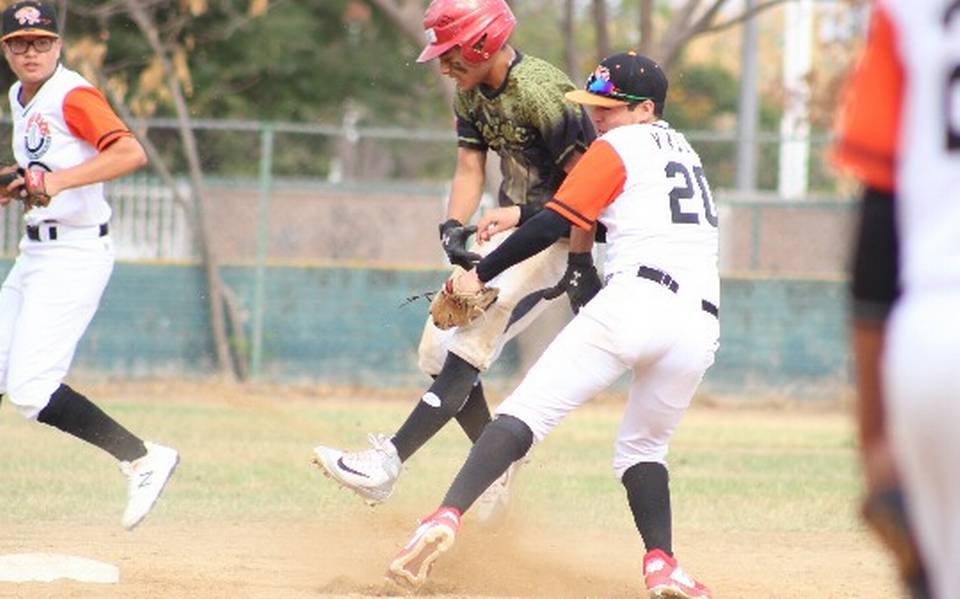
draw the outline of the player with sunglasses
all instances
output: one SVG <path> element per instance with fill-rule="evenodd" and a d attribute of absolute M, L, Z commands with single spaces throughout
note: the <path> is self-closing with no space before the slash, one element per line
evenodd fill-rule
<path fill-rule="evenodd" d="M 631 51 L 610 56 L 597 66 L 585 89 L 566 93 L 568 99 L 587 106 L 599 136 L 541 211 L 529 218 L 510 206 L 484 215 L 478 225 L 482 239 L 522 224 L 472 270 L 458 276 L 457 286 L 468 294 L 556 241 L 570 227 L 589 232 L 600 222 L 608 228 L 604 270 L 607 283 L 556 337 L 513 392 L 497 407 L 495 419 L 487 425 L 436 511 L 426 517 L 388 567 L 390 578 L 416 588 L 424 583 L 435 560 L 454 545 L 464 513 L 473 506 L 485 488 L 552 431 L 568 414 L 616 382 L 628 370 L 631 375 L 628 397 L 616 443 L 612 469 L 624 487 L 633 519 L 647 549 L 643 562 L 644 581 L 651 599 L 710 599 L 711 591 L 682 570 L 674 554 L 667 454 L 669 443 L 707 369 L 712 365 L 719 341 L 718 217 L 699 156 L 683 135 L 662 119 L 669 83 L 657 62 Z"/>

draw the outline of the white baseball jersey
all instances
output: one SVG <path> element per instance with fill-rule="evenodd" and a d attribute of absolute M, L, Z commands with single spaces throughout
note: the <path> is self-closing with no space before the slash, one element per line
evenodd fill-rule
<path fill-rule="evenodd" d="M 639 265 L 657 268 L 682 283 L 684 292 L 695 292 L 705 299 L 716 304 L 719 298 L 717 212 L 699 157 L 681 133 L 673 130 L 666 121 L 618 127 L 602 136 L 584 157 L 585 167 L 568 178 L 548 206 L 581 227 L 589 229 L 597 220 L 607 227 L 606 259 L 603 270 L 607 276 L 625 273 L 634 276 Z"/>
<path fill-rule="evenodd" d="M 61 170 L 83 163 L 121 136 L 129 135 L 129 131 L 115 114 L 100 92 L 76 72 L 59 65 L 56 70 L 26 105 L 20 103 L 21 85 L 19 81 L 8 90 L 13 124 L 12 149 L 17 162 L 22 168 L 39 167 L 49 171 Z M 108 222 L 112 212 L 104 198 L 102 182 L 62 191 L 45 207 L 32 209 L 25 216 L 27 223 L 32 225 L 44 221 L 54 221 L 73 226 L 93 226 Z"/>
<path fill-rule="evenodd" d="M 894 308 L 888 327 L 883 359 L 884 397 L 888 410 L 888 425 L 899 468 L 906 489 L 910 513 L 936 597 L 960 597 L 960 485 L 957 481 L 960 447 L 956 440 L 960 430 L 960 289 L 960 0 L 917 0 L 913 2 L 877 1 L 868 42 L 861 62 L 851 79 L 838 137 L 837 159 L 870 186 L 894 192 L 900 251 L 901 296 Z"/>
<path fill-rule="evenodd" d="M 652 124 L 628 125 L 611 130 L 591 145 L 546 208 L 557 211 L 576 226 L 589 230 L 597 220 L 607 227 L 606 285 L 553 341 L 516 390 L 497 408 L 497 414 L 508 414 L 526 422 L 539 442 L 571 411 L 614 383 L 627 369 L 632 371 L 628 402 L 618 436 L 613 466 L 617 477 L 639 462 L 665 462 L 670 439 L 707 369 L 713 363 L 720 333 L 716 308 L 719 296 L 717 216 L 699 158 L 682 136 L 663 121 Z"/>

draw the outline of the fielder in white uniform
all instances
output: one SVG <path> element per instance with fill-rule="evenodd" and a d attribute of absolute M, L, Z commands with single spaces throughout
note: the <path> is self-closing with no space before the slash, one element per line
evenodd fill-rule
<path fill-rule="evenodd" d="M 646 586 L 653 597 L 710 597 L 709 590 L 681 570 L 672 553 L 670 499 L 666 461 L 669 442 L 708 367 L 713 363 L 719 335 L 718 308 L 719 293 L 717 212 L 698 156 L 682 135 L 661 119 L 668 83 L 656 62 L 631 52 L 610 56 L 597 67 L 584 90 L 567 93 L 569 99 L 589 106 L 599 136 L 543 211 L 532 217 L 461 279 L 467 293 L 553 242 L 569 224 L 588 233 L 599 222 L 607 227 L 606 284 L 550 345 L 519 386 L 496 410 L 497 417 L 484 431 L 437 511 L 427 517 L 389 567 L 390 574 L 402 583 L 421 585 L 433 561 L 452 545 L 463 515 L 486 486 L 559 424 L 565 416 L 616 381 L 626 370 L 632 373 L 627 404 L 615 448 L 613 470 L 626 489 L 631 510 L 648 552 L 643 560 Z M 519 209 L 503 207 L 485 215 L 479 225 L 482 238 L 523 221 Z"/>
<path fill-rule="evenodd" d="M 95 313 L 113 267 L 114 255 L 108 228 L 111 211 L 104 198 L 103 182 L 129 173 L 146 164 L 144 150 L 94 86 L 59 63 L 62 45 L 53 8 L 44 2 L 26 1 L 15 3 L 4 11 L 2 41 L 5 58 L 18 80 L 8 92 L 13 123 L 12 149 L 18 166 L 35 172 L 27 178 L 53 198 L 47 206 L 29 208 L 25 214 L 25 234 L 19 245 L 19 255 L 0 289 L 0 390 L 24 417 L 50 425 L 103 449 L 115 457 L 128 480 L 128 501 L 121 523 L 130 530 L 149 513 L 179 460 L 175 450 L 140 440 L 63 382 L 79 341 Z M 20 176 L 3 191 L 0 206 L 7 206 L 24 195 L 26 182 Z"/>
<path fill-rule="evenodd" d="M 840 116 L 835 157 L 865 185 L 852 282 L 854 317 L 853 337 L 858 369 L 858 417 L 863 465 L 869 494 L 888 493 L 903 485 L 907 510 L 928 575 L 931 596 L 941 599 L 960 598 L 960 343 L 960 7 L 958 0 L 920 0 L 908 3 L 885 0 L 876 2 L 864 57 L 850 79 L 846 101 Z M 926 596 L 915 580 L 907 580 L 915 596 Z"/>
<path fill-rule="evenodd" d="M 505 0 L 433 0 L 423 20 L 430 42 L 417 61 L 439 60 L 441 72 L 457 82 L 454 107 L 458 137 L 458 157 L 446 219 L 440 226 L 440 239 L 451 263 L 468 269 L 510 233 L 502 233 L 477 255 L 465 247 L 472 228 L 465 227 L 479 205 L 484 185 L 486 155 L 491 150 L 500 155 L 503 178 L 498 199 L 501 206 L 513 206 L 529 215 L 541 210 L 596 135 L 584 110 L 563 96 L 575 87 L 566 75 L 545 61 L 523 54 L 506 44 L 516 20 Z M 574 308 L 578 309 L 578 292 L 592 282 L 597 289 L 601 285 L 588 251 L 571 254 L 569 241 L 562 239 L 497 278 L 498 299 L 482 320 L 443 332 L 428 320 L 419 347 L 419 367 L 435 380 L 393 436 L 371 436 L 374 448 L 353 453 L 326 446 L 315 447 L 315 461 L 330 476 L 374 505 L 390 496 L 402 464 L 454 417 L 474 442 L 491 419 L 479 377 L 496 360 L 505 344 L 530 324 L 547 306 L 547 301 L 539 302 L 511 324 L 514 305 L 533 291 L 553 287 L 579 273 L 579 286 L 567 290 Z M 504 509 L 512 468 L 481 498 L 477 512 L 481 520 L 495 521 Z"/>

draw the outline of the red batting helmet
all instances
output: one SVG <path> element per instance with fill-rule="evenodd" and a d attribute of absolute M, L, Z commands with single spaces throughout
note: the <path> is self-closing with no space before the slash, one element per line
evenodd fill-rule
<path fill-rule="evenodd" d="M 426 62 L 439 56 L 456 46 L 460 45 L 463 58 L 470 63 L 476 64 L 487 60 L 504 45 L 516 23 L 516 19 L 505 0 L 433 0 L 427 9 L 423 24 L 429 43 L 418 58 L 416 62 Z"/>

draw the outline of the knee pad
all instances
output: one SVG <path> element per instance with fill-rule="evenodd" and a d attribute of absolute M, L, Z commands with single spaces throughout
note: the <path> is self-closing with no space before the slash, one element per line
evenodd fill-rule
<path fill-rule="evenodd" d="M 513 462 L 523 458 L 529 451 L 533 443 L 533 433 L 531 428 L 520 419 L 509 415 L 498 415 L 485 429 L 483 435 L 495 435 L 500 438 L 502 442 L 511 444 L 514 452 Z"/>

